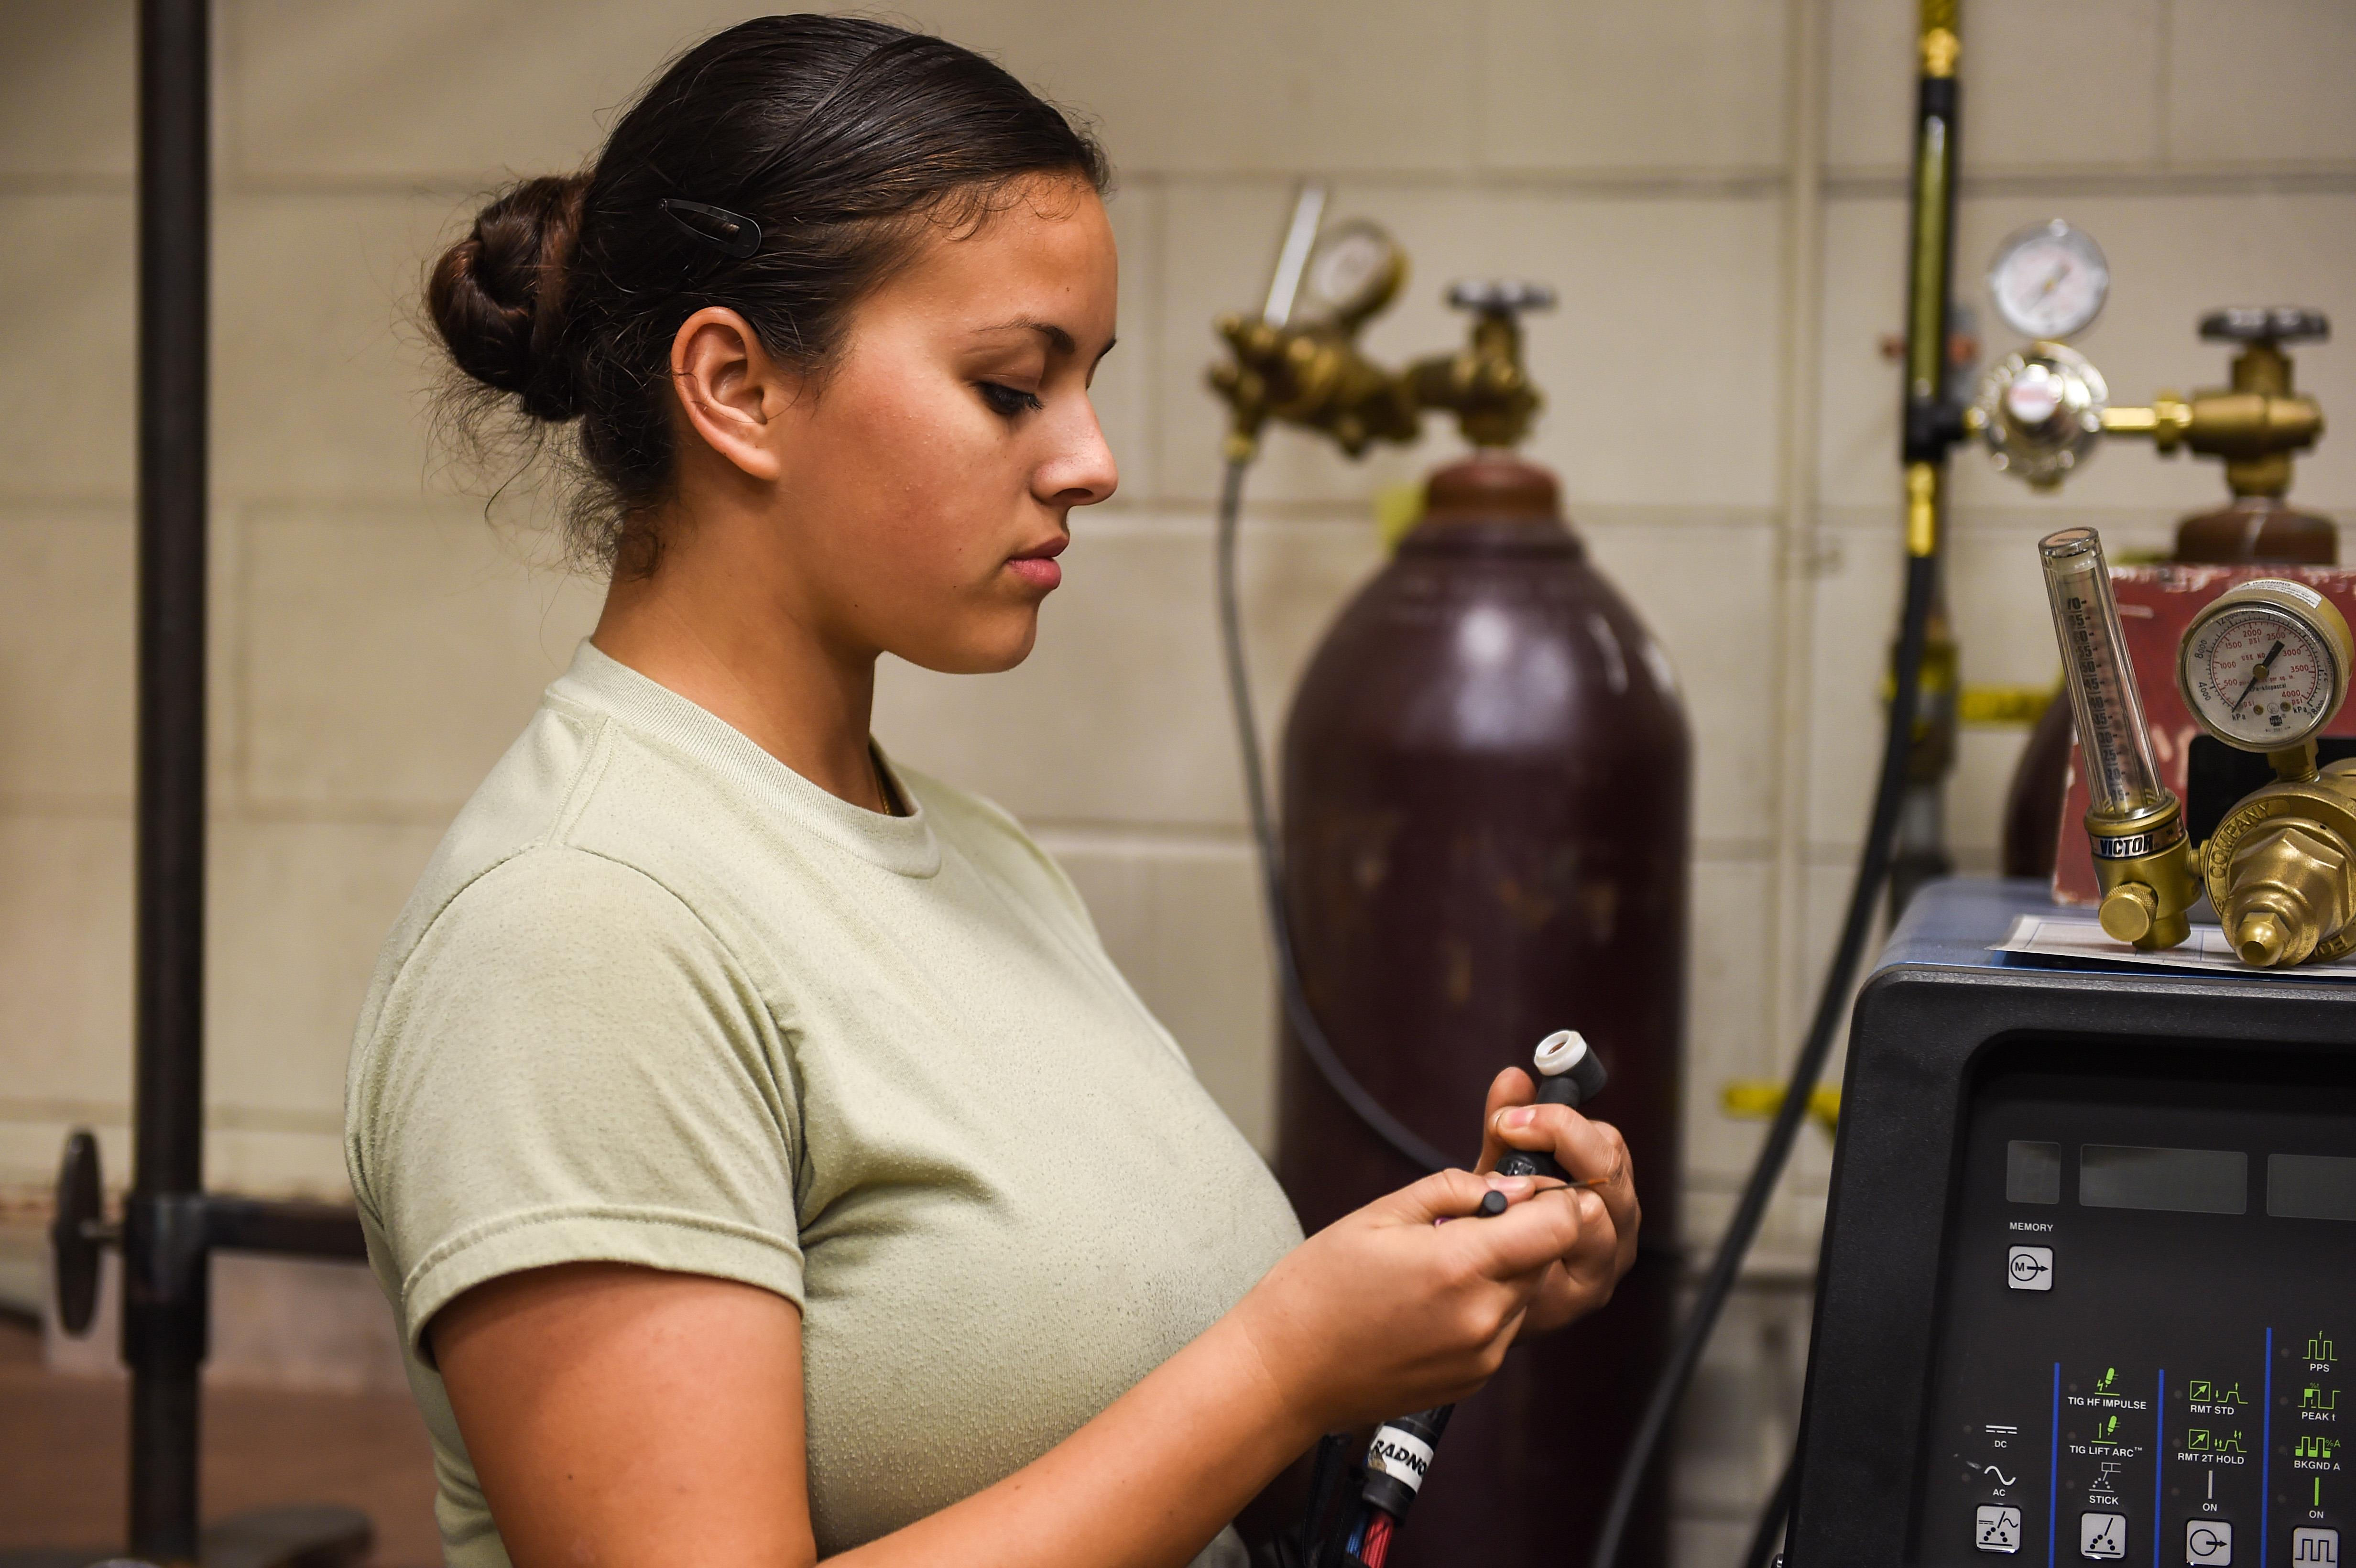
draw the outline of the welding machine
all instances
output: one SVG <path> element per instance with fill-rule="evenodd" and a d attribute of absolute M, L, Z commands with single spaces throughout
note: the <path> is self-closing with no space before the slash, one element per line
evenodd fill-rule
<path fill-rule="evenodd" d="M 1894 936 L 1854 1013 L 1797 1460 L 1799 1479 L 1786 1556 L 1794 1568 L 2336 1568 L 2355 1506 L 2345 1443 L 2356 1418 L 2356 982 L 2246 969 L 2206 972 L 1996 952 L 2021 914 L 2053 911 L 2042 882 L 1955 880 L 1926 888 Z"/>

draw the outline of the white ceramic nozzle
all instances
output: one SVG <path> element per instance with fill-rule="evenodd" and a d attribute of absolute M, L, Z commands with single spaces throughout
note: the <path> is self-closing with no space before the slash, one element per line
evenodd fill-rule
<path fill-rule="evenodd" d="M 1548 1077 L 1558 1076 L 1571 1070 L 1588 1053 L 1589 1048 L 1581 1034 L 1576 1030 L 1563 1029 L 1549 1035 L 1540 1041 L 1534 1054 L 1534 1064 L 1540 1074 Z"/>

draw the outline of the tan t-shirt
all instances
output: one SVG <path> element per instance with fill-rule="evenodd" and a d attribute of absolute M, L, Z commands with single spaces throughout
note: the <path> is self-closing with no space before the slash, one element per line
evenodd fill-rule
<path fill-rule="evenodd" d="M 1070 881 L 1001 810 L 908 771 L 894 771 L 909 816 L 880 816 L 824 793 L 712 715 L 587 645 L 455 823 L 387 942 L 356 1035 L 347 1092 L 348 1166 L 378 1276 L 395 1309 L 435 1452 L 446 1559 L 464 1568 L 508 1562 L 420 1334 L 437 1310 L 466 1288 L 507 1273 L 569 1261 L 609 1260 L 745 1281 L 791 1298 L 803 1311 L 810 1507 L 822 1555 L 879 1536 L 997 1481 L 1063 1439 L 1221 1316 L 1301 1234 L 1280 1189 L 1109 961 Z"/>

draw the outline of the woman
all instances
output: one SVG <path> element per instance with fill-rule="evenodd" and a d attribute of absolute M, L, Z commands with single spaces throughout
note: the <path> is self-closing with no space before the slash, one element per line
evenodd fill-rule
<path fill-rule="evenodd" d="M 885 651 L 940 671 L 1000 671 L 1027 655 L 1073 509 L 1106 499 L 1117 479 L 1087 389 L 1113 336 L 1116 264 L 1097 148 L 998 68 L 957 47 L 872 22 L 792 16 L 743 24 L 681 57 L 623 119 L 588 176 L 528 181 L 490 204 L 431 277 L 432 317 L 464 375 L 570 444 L 576 543 L 613 572 L 595 633 L 454 826 L 389 941 L 357 1035 L 348 1100 L 351 1179 L 436 1448 L 440 1516 L 451 1563 L 767 1563 L 1174 1564 L 1237 1556 L 1227 1520 L 1321 1433 L 1471 1392 L 1518 1334 L 1555 1327 L 1603 1301 L 1633 1253 L 1637 1210 L 1618 1135 L 1532 1097 L 1518 1072 L 1493 1091 L 1483 1167 L 1507 1147 L 1547 1149 L 1599 1191 L 1444 1172 L 1303 1241 L 1280 1191 L 1108 961 L 1069 881 L 1001 811 L 888 762 L 867 735 L 875 659 Z M 1495 1188 L 1513 1200 L 1499 1219 L 1442 1227 Z"/>

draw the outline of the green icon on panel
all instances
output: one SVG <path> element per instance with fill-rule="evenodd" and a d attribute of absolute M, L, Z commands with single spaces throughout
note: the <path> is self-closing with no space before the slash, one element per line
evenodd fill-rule
<path fill-rule="evenodd" d="M 2214 1438 L 2211 1451 L 2222 1454 L 2242 1454 L 2245 1452 L 2241 1433 L 2237 1431 L 2218 1434 Z"/>
<path fill-rule="evenodd" d="M 2336 1410 L 2337 1391 L 2326 1389 L 2319 1385 L 2305 1385 L 2300 1392 L 2299 1408 L 2306 1411 L 2329 1412 Z"/>
<path fill-rule="evenodd" d="M 2185 1446 L 2189 1452 L 2209 1452 L 2211 1447 L 2211 1434 L 2205 1429 L 2190 1429 L 2187 1431 Z"/>
<path fill-rule="evenodd" d="M 2302 1435 L 2296 1439 L 2293 1455 L 2294 1458 L 2329 1461 L 2335 1458 L 2339 1439 L 2319 1435 Z"/>
<path fill-rule="evenodd" d="M 2116 1434 L 2120 1419 L 2117 1414 L 2096 1420 L 2091 1442 L 2097 1445 L 2110 1445 L 2116 1443 Z"/>
<path fill-rule="evenodd" d="M 2103 1376 L 2094 1386 L 2094 1392 L 2101 1393 L 2113 1392 L 2116 1384 L 2117 1373 L 2115 1367 L 2107 1368 Z"/>
<path fill-rule="evenodd" d="M 2309 1360 L 2329 1362 L 2335 1360 L 2332 1340 L 2319 1334 L 2308 1340 L 2306 1359 Z"/>

